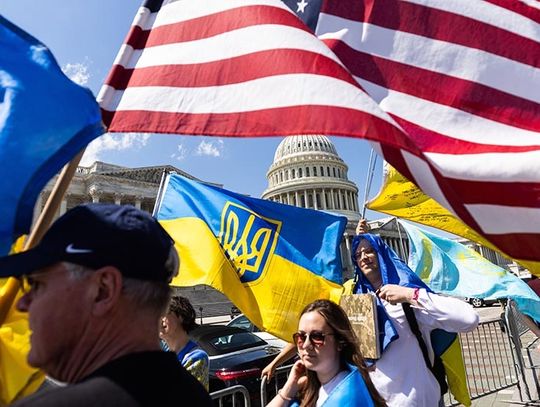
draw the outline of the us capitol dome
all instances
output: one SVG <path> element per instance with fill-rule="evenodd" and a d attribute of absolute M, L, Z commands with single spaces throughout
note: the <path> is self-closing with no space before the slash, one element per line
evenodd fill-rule
<path fill-rule="evenodd" d="M 353 272 L 350 256 L 350 244 L 360 217 L 358 202 L 358 187 L 347 178 L 348 167 L 338 154 L 335 147 L 328 137 L 320 135 L 287 136 L 279 145 L 276 150 L 273 161 L 267 173 L 268 187 L 262 194 L 262 198 L 273 201 L 301 207 L 332 212 L 347 217 L 348 221 L 342 245 L 342 262 L 346 275 Z"/>

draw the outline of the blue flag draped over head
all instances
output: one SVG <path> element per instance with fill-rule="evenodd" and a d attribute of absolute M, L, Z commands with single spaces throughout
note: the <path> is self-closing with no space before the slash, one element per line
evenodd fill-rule
<path fill-rule="evenodd" d="M 383 285 L 394 284 L 414 288 L 423 288 L 429 292 L 433 292 L 397 255 L 379 236 L 368 234 L 355 235 L 352 245 L 352 258 L 355 269 L 356 283 L 354 289 L 354 293 L 366 293 L 371 292 L 375 290 L 357 265 L 356 253 L 361 240 L 367 240 L 376 252 L 378 257 L 379 268 Z M 434 353 L 442 359 L 446 372 L 449 389 L 456 399 L 466 406 L 471 404 L 466 382 L 466 375 L 458 337 L 456 333 L 447 332 L 440 329 L 436 329 L 431 332 L 431 342 Z M 380 345 L 383 353 L 386 348 L 393 340 L 397 339 L 398 335 L 380 299 L 377 297 L 377 311 L 379 327 Z"/>
<path fill-rule="evenodd" d="M 512 298 L 520 311 L 534 319 L 540 322 L 540 299 L 524 281 L 502 268 L 492 263 L 473 250 L 453 240 L 438 236 L 404 222 L 399 221 L 409 236 L 410 246 L 409 265 L 421 279 L 436 291 L 449 295 L 461 297 L 496 298 Z"/>
<path fill-rule="evenodd" d="M 315 299 L 326 298 L 338 303 L 342 292 L 342 271 L 339 249 L 347 218 L 316 211 L 254 198 L 232 192 L 215 186 L 194 181 L 172 173 L 167 179 L 157 213 L 157 218 L 173 238 L 181 259 L 179 275 L 173 280 L 172 285 L 189 286 L 200 284 L 209 285 L 223 292 L 258 327 L 291 341 L 303 308 Z"/>
<path fill-rule="evenodd" d="M 34 205 L 38 194 L 48 181 L 66 163 L 93 139 L 103 133 L 100 110 L 91 92 L 68 79 L 62 72 L 50 51 L 37 40 L 0 16 L 0 161 L 2 165 L 0 175 L 0 219 L 0 256 L 8 253 L 15 237 L 28 232 L 32 218 Z"/>

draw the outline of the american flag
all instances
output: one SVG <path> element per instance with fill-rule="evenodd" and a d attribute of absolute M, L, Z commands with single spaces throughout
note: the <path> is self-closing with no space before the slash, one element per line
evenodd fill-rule
<path fill-rule="evenodd" d="M 507 0 L 284 0 L 290 10 L 278 0 L 167 0 L 146 2 L 141 8 L 99 97 L 105 122 L 111 132 L 148 132 L 234 136 L 263 136 L 301 134 L 324 134 L 368 138 L 385 159 L 432 197 L 507 254 L 517 259 L 540 260 L 540 64 L 540 9 L 536 0 L 511 1 Z M 290 9 L 306 23 L 301 23 Z"/>

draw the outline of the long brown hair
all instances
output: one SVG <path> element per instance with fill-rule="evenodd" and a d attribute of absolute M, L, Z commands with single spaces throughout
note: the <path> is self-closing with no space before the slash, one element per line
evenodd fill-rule
<path fill-rule="evenodd" d="M 351 364 L 357 367 L 366 385 L 375 405 L 381 407 L 385 407 L 386 403 L 374 386 L 369 376 L 369 373 L 358 345 L 358 340 L 351 326 L 349 319 L 341 307 L 332 301 L 326 300 L 316 300 L 305 307 L 301 315 L 311 312 L 317 312 L 324 318 L 329 327 L 331 327 L 335 336 L 336 340 L 340 345 L 340 360 L 341 368 L 345 369 L 347 364 Z M 302 398 L 301 407 L 315 407 L 321 385 L 315 372 L 307 369 L 307 382 L 302 392 Z"/>

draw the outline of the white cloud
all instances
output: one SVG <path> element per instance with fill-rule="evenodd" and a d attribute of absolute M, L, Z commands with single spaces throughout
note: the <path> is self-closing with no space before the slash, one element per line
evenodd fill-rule
<path fill-rule="evenodd" d="M 183 144 L 179 144 L 177 147 L 177 152 L 171 154 L 171 158 L 175 159 L 176 160 L 181 161 L 185 159 L 189 152 L 189 151 Z"/>
<path fill-rule="evenodd" d="M 88 66 L 88 62 L 83 63 L 68 63 L 62 66 L 62 71 L 73 81 L 78 84 L 83 86 L 87 84 L 91 76 L 89 70 Z"/>
<path fill-rule="evenodd" d="M 217 157 L 221 157 L 224 147 L 224 143 L 222 139 L 218 139 L 215 141 L 211 141 L 209 142 L 202 140 L 198 146 L 195 153 L 197 155 L 201 155 Z"/>
<path fill-rule="evenodd" d="M 81 165 L 86 166 L 90 165 L 95 161 L 99 161 L 102 155 L 106 151 L 111 151 L 116 150 L 116 151 L 132 149 L 139 149 L 147 145 L 147 144 L 151 134 L 143 134 L 135 133 L 131 134 L 113 133 L 115 134 L 107 133 L 93 141 L 88 145 L 81 161 Z"/>

